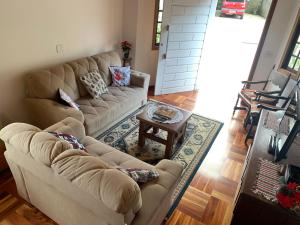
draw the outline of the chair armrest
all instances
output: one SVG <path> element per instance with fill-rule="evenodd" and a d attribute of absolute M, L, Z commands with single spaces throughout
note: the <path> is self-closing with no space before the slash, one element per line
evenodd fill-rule
<path fill-rule="evenodd" d="M 25 101 L 26 106 L 29 113 L 29 117 L 32 123 L 42 129 L 45 129 L 50 126 L 68 117 L 72 117 L 78 120 L 83 123 L 84 121 L 84 117 L 82 112 L 78 110 L 71 107 L 65 106 L 56 102 L 52 100 L 46 99 L 30 98 L 26 98 Z"/>
<path fill-rule="evenodd" d="M 148 89 L 150 81 L 150 75 L 148 74 L 133 70 L 131 70 L 131 82 L 130 80 L 131 85 L 144 88 L 147 92 L 148 90 Z"/>
<path fill-rule="evenodd" d="M 268 80 L 264 80 L 262 81 L 241 81 L 242 84 L 257 84 L 266 83 L 270 81 Z"/>
<path fill-rule="evenodd" d="M 270 81 L 268 80 L 264 80 L 262 81 L 242 81 L 241 83 L 243 84 L 243 88 L 241 89 L 244 89 L 248 87 L 253 84 L 265 84 L 265 85 Z"/>
<path fill-rule="evenodd" d="M 286 110 L 284 108 L 273 106 L 268 106 L 263 104 L 259 104 L 258 103 L 257 108 L 264 109 L 271 111 L 277 112 L 275 111 Z"/>
<path fill-rule="evenodd" d="M 82 122 L 74 118 L 70 117 L 67 118 L 47 128 L 45 131 L 52 132 L 60 132 L 72 135 L 76 137 L 80 140 L 84 138 L 86 136 L 85 129 L 85 128 Z"/>
<path fill-rule="evenodd" d="M 265 91 L 255 91 L 254 93 L 257 95 L 265 95 L 263 94 L 267 95 L 280 94 L 281 92 L 281 90 L 276 90 L 278 91 L 267 91 L 269 92 Z"/>

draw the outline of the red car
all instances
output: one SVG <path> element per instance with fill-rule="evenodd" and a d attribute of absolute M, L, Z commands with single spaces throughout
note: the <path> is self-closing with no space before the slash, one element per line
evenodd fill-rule
<path fill-rule="evenodd" d="M 223 3 L 221 11 L 221 16 L 230 15 L 237 15 L 241 18 L 239 19 L 243 19 L 246 7 L 246 0 L 224 0 Z"/>

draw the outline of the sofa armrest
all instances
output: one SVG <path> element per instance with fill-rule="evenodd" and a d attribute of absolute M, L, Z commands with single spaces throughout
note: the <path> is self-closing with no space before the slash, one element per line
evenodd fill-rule
<path fill-rule="evenodd" d="M 86 135 L 84 126 L 82 122 L 77 120 L 77 119 L 70 117 L 67 118 L 45 129 L 45 131 L 52 132 L 60 132 L 72 135 L 76 137 L 80 140 L 84 138 Z"/>
<path fill-rule="evenodd" d="M 65 106 L 56 102 L 56 101 L 51 100 L 47 99 L 27 98 L 26 97 L 25 102 L 26 106 L 29 113 L 29 117 L 32 123 L 42 129 L 45 129 L 50 126 L 68 117 L 72 117 L 78 120 L 83 123 L 84 121 L 84 117 L 82 112 L 71 107 Z"/>
<path fill-rule="evenodd" d="M 164 159 L 159 162 L 154 168 L 160 175 L 158 179 L 152 181 L 145 184 L 141 187 L 143 203 L 141 208 L 138 213 L 138 216 L 134 220 L 134 224 L 160 224 L 163 219 L 168 211 L 171 203 L 174 190 L 181 176 L 183 169 L 182 165 L 173 161 Z M 154 214 L 156 217 L 154 220 Z"/>
<path fill-rule="evenodd" d="M 174 177 L 177 178 L 179 178 L 183 170 L 183 166 L 180 164 L 170 160 L 168 160 L 164 159 L 166 160 L 162 160 L 154 167 L 159 171 L 164 171 L 168 173 Z"/>
<path fill-rule="evenodd" d="M 148 90 L 148 89 L 150 81 L 150 75 L 148 74 L 133 70 L 131 70 L 131 85 L 144 88 L 144 90 L 145 88 L 147 92 Z"/>

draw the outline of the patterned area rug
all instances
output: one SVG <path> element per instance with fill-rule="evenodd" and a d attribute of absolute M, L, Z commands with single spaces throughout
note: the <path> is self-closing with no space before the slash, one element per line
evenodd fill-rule
<path fill-rule="evenodd" d="M 183 143 L 181 145 L 177 144 L 174 148 L 174 152 L 171 159 L 183 165 L 185 167 L 178 185 L 175 190 L 173 197 L 173 203 L 168 214 L 169 216 L 176 207 L 205 157 L 223 125 L 223 123 L 194 114 L 189 119 Z M 141 149 L 138 145 L 139 122 L 136 118 L 136 115 L 142 112 L 149 104 L 154 104 L 150 100 L 147 105 L 142 107 L 100 135 L 97 139 L 102 142 L 112 146 L 117 149 L 133 156 L 139 159 L 152 164 L 156 164 L 159 160 L 163 159 L 165 148 L 165 146 L 152 140 L 146 139 L 145 146 Z M 167 133 L 164 131 L 160 130 L 158 134 L 161 137 L 166 139 Z"/>

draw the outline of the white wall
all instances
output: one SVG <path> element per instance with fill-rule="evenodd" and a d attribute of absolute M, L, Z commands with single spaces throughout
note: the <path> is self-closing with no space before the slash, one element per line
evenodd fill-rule
<path fill-rule="evenodd" d="M 49 1 L 33 0 L 20 1 L 16 0 L 1 0 L 0 15 L 0 26 L 1 30 L 0 43 L 0 119 L 6 123 L 16 121 L 26 121 L 22 103 L 25 94 L 24 81 L 24 75 L 30 70 L 47 67 L 51 65 L 109 50 L 119 47 L 119 43 L 122 38 L 123 0 L 53 0 Z M 56 44 L 62 44 L 64 49 L 63 53 L 57 55 L 56 50 Z"/>
<path fill-rule="evenodd" d="M 255 71 L 253 80 L 262 80 L 268 77 L 269 73 L 275 63 L 278 67 L 282 57 L 283 53 L 288 41 L 289 36 L 292 30 L 294 24 L 296 20 L 297 15 L 300 5 L 300 0 L 279 0 L 276 8 L 274 14 L 262 51 L 258 63 L 257 67 Z"/>
<path fill-rule="evenodd" d="M 130 55 L 133 59 L 132 62 L 132 66 L 135 67 L 135 61 L 136 43 L 137 27 L 138 9 L 139 3 L 138 5 L 139 0 L 126 0 L 126 4 L 124 4 L 123 13 L 123 40 L 126 40 L 132 44 L 132 49 Z"/>
<path fill-rule="evenodd" d="M 155 84 L 157 64 L 158 50 L 152 50 L 152 43 L 153 27 L 155 11 L 155 0 L 126 0 L 126 4 L 124 4 L 123 21 L 124 21 L 123 32 L 123 39 L 128 41 L 133 44 L 133 48 L 131 52 L 131 56 L 133 59 L 132 63 L 134 68 L 137 70 L 150 74 L 151 78 L 150 85 L 154 85 Z"/>
<path fill-rule="evenodd" d="M 136 69 L 150 74 L 151 78 L 150 85 L 154 85 L 155 84 L 157 65 L 158 54 L 158 50 L 152 50 L 152 43 L 153 31 L 155 11 L 155 0 L 139 0 L 138 11 L 137 28 L 136 51 L 135 65 Z"/>

